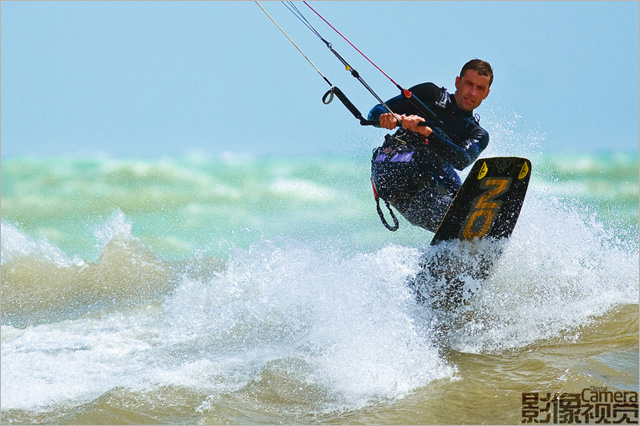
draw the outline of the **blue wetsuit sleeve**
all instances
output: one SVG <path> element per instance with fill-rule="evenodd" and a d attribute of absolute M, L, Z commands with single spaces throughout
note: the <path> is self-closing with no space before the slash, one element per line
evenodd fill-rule
<path fill-rule="evenodd" d="M 471 131 L 466 139 L 459 144 L 452 142 L 448 136 L 437 128 L 433 128 L 434 133 L 428 138 L 429 142 L 428 146 L 444 160 L 450 163 L 458 170 L 462 170 L 474 162 L 489 143 L 489 134 L 477 124 Z M 436 101 L 440 96 L 442 89 L 432 83 L 423 83 L 410 88 L 411 92 L 425 103 L 430 104 Z M 399 95 L 388 100 L 385 104 L 394 112 L 401 115 L 407 115 L 420 114 L 412 103 L 401 95 Z M 382 104 L 378 104 L 371 109 L 368 115 L 368 120 L 378 121 L 381 114 L 389 112 Z"/>
<path fill-rule="evenodd" d="M 411 92 L 424 103 L 429 104 L 433 102 L 439 98 L 441 91 L 439 87 L 432 83 L 422 83 L 410 88 Z M 420 113 L 412 103 L 401 95 L 398 95 L 386 101 L 386 105 L 395 113 L 402 115 L 421 115 Z M 389 112 L 382 104 L 378 104 L 371 109 L 368 115 L 368 120 L 378 121 L 381 114 Z"/>
<path fill-rule="evenodd" d="M 489 141 L 489 133 L 477 125 L 468 138 L 460 146 L 454 143 L 443 133 L 435 128 L 433 133 L 428 139 L 429 141 L 428 146 L 440 155 L 446 161 L 450 162 L 457 170 L 462 170 L 473 163 L 487 146 Z"/>
<path fill-rule="evenodd" d="M 369 113 L 367 119 L 373 121 L 379 121 L 379 116 L 389 111 L 381 104 L 378 104 L 372 108 Z M 401 95 L 396 96 L 396 97 L 389 99 L 386 103 L 389 108 L 393 111 L 399 114 L 403 114 L 397 110 L 399 106 L 401 107 L 405 100 Z"/>

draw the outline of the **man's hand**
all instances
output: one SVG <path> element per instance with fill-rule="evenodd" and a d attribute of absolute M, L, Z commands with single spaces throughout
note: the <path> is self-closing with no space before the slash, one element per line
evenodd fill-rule
<path fill-rule="evenodd" d="M 397 127 L 398 122 L 396 116 L 401 118 L 404 117 L 398 114 L 384 113 L 382 114 L 381 114 L 379 118 L 380 124 L 381 127 L 387 129 L 392 130 L 396 127 Z"/>
<path fill-rule="evenodd" d="M 427 137 L 432 133 L 432 129 L 427 126 L 419 126 L 418 124 L 425 121 L 422 117 L 416 115 L 412 115 L 408 116 L 398 115 L 402 120 L 402 127 L 406 129 L 410 130 L 423 135 Z M 397 121 L 396 117 L 397 115 L 389 113 L 381 114 L 379 118 L 381 127 L 390 130 L 394 129 L 397 125 Z"/>
<path fill-rule="evenodd" d="M 404 128 L 423 135 L 427 137 L 432 133 L 432 129 L 427 126 L 418 126 L 419 123 L 425 122 L 425 119 L 419 116 L 415 115 L 408 116 L 402 116 L 402 127 Z"/>

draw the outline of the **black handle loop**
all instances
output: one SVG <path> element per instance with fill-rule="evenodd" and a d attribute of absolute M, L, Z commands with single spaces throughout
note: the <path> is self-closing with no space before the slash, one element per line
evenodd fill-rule
<path fill-rule="evenodd" d="M 333 87 L 327 91 L 322 98 L 322 102 L 326 105 L 328 105 L 333 99 L 334 98 L 334 94 Z M 328 97 L 328 101 L 327 99 Z"/>

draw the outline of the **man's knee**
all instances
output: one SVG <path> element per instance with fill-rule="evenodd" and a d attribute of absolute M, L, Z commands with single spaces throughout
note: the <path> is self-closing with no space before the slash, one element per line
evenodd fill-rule
<path fill-rule="evenodd" d="M 414 226 L 419 226 L 432 232 L 436 231 L 448 208 L 453 198 L 445 195 L 435 196 L 433 194 L 421 192 L 409 200 L 402 200 L 393 204 L 400 213 Z"/>

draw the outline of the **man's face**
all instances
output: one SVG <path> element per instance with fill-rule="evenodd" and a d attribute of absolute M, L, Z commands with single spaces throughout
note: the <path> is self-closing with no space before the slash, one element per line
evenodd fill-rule
<path fill-rule="evenodd" d="M 490 91 L 489 85 L 490 81 L 489 77 L 478 74 L 476 70 L 467 70 L 462 77 L 456 77 L 455 88 L 456 86 L 455 99 L 459 108 L 465 111 L 471 111 L 480 105 L 483 100 L 487 97 Z"/>

